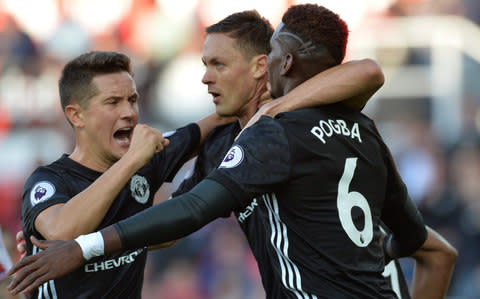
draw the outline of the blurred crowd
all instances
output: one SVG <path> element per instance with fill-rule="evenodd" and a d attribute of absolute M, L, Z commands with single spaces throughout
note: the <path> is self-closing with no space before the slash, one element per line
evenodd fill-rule
<path fill-rule="evenodd" d="M 193 121 L 214 110 L 213 105 L 200 81 L 203 69 L 201 58 L 204 27 L 235 11 L 255 8 L 270 19 L 273 25 L 278 24 L 278 16 L 290 5 L 301 1 L 245 1 L 252 6 L 226 8 L 220 17 L 214 16 L 211 7 L 227 1 L 202 0 L 176 1 L 181 4 L 174 8 L 168 6 L 172 1 L 138 0 L 111 1 L 95 0 L 96 11 L 81 6 L 81 1 L 45 0 L 54 7 L 56 22 L 52 25 L 47 10 L 25 15 L 24 9 L 37 7 L 34 0 L 0 0 L 0 227 L 12 238 L 21 227 L 21 193 L 24 181 L 38 165 L 47 164 L 73 148 L 72 132 L 61 111 L 57 89 L 58 74 L 66 61 L 88 50 L 113 50 L 127 53 L 133 60 L 137 87 L 141 96 L 140 120 L 166 131 Z M 425 222 L 444 236 L 457 248 L 459 255 L 448 298 L 480 298 L 480 83 L 480 60 L 457 49 L 460 55 L 460 72 L 440 68 L 428 73 L 430 77 L 443 76 L 442 85 L 458 84 L 457 92 L 444 95 L 435 90 L 408 94 L 411 87 L 396 79 L 394 70 L 414 68 L 433 69 L 432 49 L 425 47 L 384 48 L 376 42 L 376 48 L 370 51 L 385 70 L 387 90 L 397 90 L 402 92 L 379 92 L 367 105 L 365 113 L 374 119 L 391 150 L 412 197 L 423 212 Z M 232 217 L 218 220 L 169 248 L 149 253 L 145 275 L 144 298 L 200 299 L 213 298 L 239 299 L 264 297 L 256 264 L 243 235 Z M 476 0 L 371 0 L 365 1 L 363 20 L 377 20 L 377 27 L 390 20 L 430 16 L 457 16 L 474 29 L 466 39 L 476 44 L 480 55 L 480 2 Z M 194 161 L 190 161 L 179 173 L 172 184 L 165 184 L 156 196 L 167 198 L 186 174 Z M 365 30 L 361 20 L 351 31 L 352 40 L 361 40 Z M 412 263 L 407 258 L 402 262 L 407 277 L 412 278 Z M 363 58 L 354 45 L 348 51 L 348 58 Z M 455 105 L 442 114 L 441 98 Z M 95 15 L 112 15 L 94 24 Z M 275 6 L 266 13 L 262 9 L 268 6 Z M 83 19 L 76 14 L 83 9 Z M 31 18 L 40 19 L 31 24 Z M 95 1 L 82 1 L 92 5 Z"/>

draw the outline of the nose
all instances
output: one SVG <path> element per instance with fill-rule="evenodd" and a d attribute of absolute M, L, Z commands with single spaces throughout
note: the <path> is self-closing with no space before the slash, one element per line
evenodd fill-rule
<path fill-rule="evenodd" d="M 214 82 L 212 72 L 207 68 L 205 71 L 205 72 L 202 78 L 202 82 L 203 84 L 207 84 L 207 85 L 212 83 Z"/>
<path fill-rule="evenodd" d="M 138 117 L 138 105 L 135 101 L 135 103 L 131 103 L 130 101 L 124 101 L 121 107 L 121 118 L 126 119 L 134 119 L 137 115 Z"/>

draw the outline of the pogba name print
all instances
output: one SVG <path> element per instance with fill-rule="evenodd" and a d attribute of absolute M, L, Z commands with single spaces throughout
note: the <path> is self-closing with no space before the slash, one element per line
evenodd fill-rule
<path fill-rule="evenodd" d="M 361 143 L 362 141 L 359 129 L 358 123 L 354 123 L 350 129 L 344 120 L 340 119 L 333 120 L 329 119 L 327 120 L 320 120 L 318 126 L 313 126 L 310 131 L 313 135 L 317 137 L 324 145 L 327 140 L 325 139 L 330 137 L 334 134 L 346 136 L 351 137 L 352 139 L 356 139 Z"/>

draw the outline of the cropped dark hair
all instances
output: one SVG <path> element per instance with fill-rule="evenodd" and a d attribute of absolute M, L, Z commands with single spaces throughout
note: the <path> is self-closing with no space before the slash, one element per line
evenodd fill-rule
<path fill-rule="evenodd" d="M 217 23 L 210 26 L 205 29 L 207 34 L 216 33 L 223 33 L 236 40 L 239 47 L 244 50 L 245 56 L 249 58 L 261 54 L 267 54 L 271 51 L 270 43 L 270 39 L 273 33 L 273 28 L 269 21 L 263 17 L 255 10 L 250 10 L 232 14 Z"/>
<path fill-rule="evenodd" d="M 96 86 L 91 85 L 94 76 L 125 71 L 133 76 L 129 57 L 124 54 L 115 52 L 93 51 L 81 55 L 75 58 L 66 64 L 62 71 L 61 77 L 59 81 L 59 90 L 61 103 L 63 111 L 71 103 L 78 103 L 84 107 L 88 106 L 90 98 L 94 96 L 97 92 Z"/>
<path fill-rule="evenodd" d="M 343 61 L 345 54 L 348 37 L 348 26 L 338 15 L 324 7 L 314 4 L 304 4 L 290 7 L 281 19 L 287 30 L 298 35 L 303 39 L 310 40 L 317 44 L 325 47 L 338 65 Z"/>

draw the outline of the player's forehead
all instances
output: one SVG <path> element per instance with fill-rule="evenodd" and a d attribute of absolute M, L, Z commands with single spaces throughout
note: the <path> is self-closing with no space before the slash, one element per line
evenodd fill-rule
<path fill-rule="evenodd" d="M 209 33 L 206 38 L 204 44 L 202 56 L 202 61 L 207 62 L 213 59 L 219 60 L 220 59 L 236 59 L 243 55 L 241 49 L 238 45 L 236 39 L 229 36 L 225 33 Z"/>
<path fill-rule="evenodd" d="M 120 72 L 116 73 L 112 73 L 95 76 L 92 82 L 98 93 L 102 95 L 102 97 L 115 96 L 130 96 L 137 93 L 136 86 L 135 82 L 130 74 L 126 72 Z"/>

